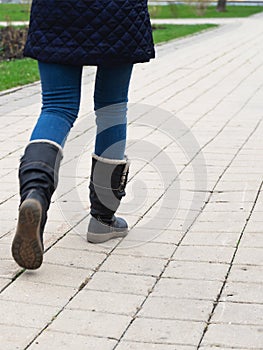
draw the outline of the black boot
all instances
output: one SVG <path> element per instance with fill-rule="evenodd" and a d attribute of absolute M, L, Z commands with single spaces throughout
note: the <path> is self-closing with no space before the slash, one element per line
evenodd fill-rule
<path fill-rule="evenodd" d="M 125 189 L 127 181 L 129 166 L 129 162 L 127 159 L 123 160 L 113 160 L 93 155 L 92 160 L 91 178 L 90 185 L 91 218 L 88 226 L 87 241 L 94 243 L 101 243 L 113 238 L 122 237 L 126 236 L 128 232 L 128 226 L 125 220 L 114 215 L 120 204 L 122 197 L 125 196 Z"/>
<path fill-rule="evenodd" d="M 20 191 L 21 202 L 20 202 L 18 223 L 16 233 L 12 245 L 12 254 L 15 261 L 22 267 L 29 269 L 35 269 L 39 268 L 43 260 L 43 233 L 47 217 L 47 212 L 49 208 L 52 195 L 56 189 L 58 178 L 58 172 L 62 156 L 62 150 L 53 143 L 45 142 L 31 142 L 26 148 L 20 163 L 19 171 Z"/>

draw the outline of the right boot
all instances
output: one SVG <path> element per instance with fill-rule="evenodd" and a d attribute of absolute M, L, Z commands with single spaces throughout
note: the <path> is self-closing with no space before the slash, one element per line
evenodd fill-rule
<path fill-rule="evenodd" d="M 49 208 L 52 196 L 57 186 L 59 166 L 62 159 L 62 148 L 58 145 L 47 140 L 41 141 L 33 141 L 29 143 L 20 162 L 19 172 L 20 194 L 21 199 L 19 209 L 19 214 L 17 228 L 12 244 L 12 254 L 14 259 L 21 267 L 34 270 L 41 266 L 43 259 L 43 253 L 44 249 L 43 242 L 43 235 L 44 229 L 47 219 L 47 212 Z"/>
<path fill-rule="evenodd" d="M 114 215 L 118 208 L 122 199 L 126 194 L 125 189 L 127 182 L 130 163 L 126 156 L 124 160 L 116 160 L 104 158 L 93 154 L 92 159 L 91 177 L 89 186 L 90 192 L 91 212 L 90 210 L 91 217 L 88 227 L 87 238 L 88 242 L 95 243 L 102 243 L 114 238 L 125 237 L 128 232 L 128 225 L 124 219 Z"/>

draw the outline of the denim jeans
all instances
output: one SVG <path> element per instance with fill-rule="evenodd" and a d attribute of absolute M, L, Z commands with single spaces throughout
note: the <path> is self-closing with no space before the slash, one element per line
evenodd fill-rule
<path fill-rule="evenodd" d="M 35 140 L 44 139 L 54 141 L 63 147 L 65 143 L 67 136 L 75 121 L 78 115 L 80 102 L 81 88 L 82 67 L 39 62 L 39 68 L 41 80 L 42 92 L 42 107 L 40 116 L 30 138 L 31 141 Z M 95 154 L 108 158 L 119 159 L 123 159 L 126 145 L 127 108 L 129 84 L 133 66 L 132 64 L 125 64 L 117 66 L 97 66 L 94 96 L 94 107 L 96 118 L 97 131 L 95 145 Z"/>

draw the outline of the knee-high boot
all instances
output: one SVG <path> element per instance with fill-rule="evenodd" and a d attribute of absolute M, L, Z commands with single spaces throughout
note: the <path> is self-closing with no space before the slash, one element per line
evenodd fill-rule
<path fill-rule="evenodd" d="M 12 254 L 15 261 L 22 267 L 29 269 L 35 269 L 39 268 L 43 260 L 43 233 L 47 218 L 47 212 L 49 208 L 52 195 L 56 189 L 58 178 L 58 171 L 62 157 L 62 149 L 56 144 L 46 141 L 33 142 L 29 143 L 20 162 L 19 172 L 20 194 L 21 200 L 19 210 L 18 222 L 15 236 L 12 245 Z"/>
<path fill-rule="evenodd" d="M 125 196 L 125 189 L 127 182 L 129 167 L 129 162 L 127 158 L 123 160 L 117 160 L 109 159 L 93 155 L 92 160 L 92 164 L 90 186 L 91 217 L 88 228 L 87 239 L 89 242 L 96 243 L 101 243 L 113 238 L 126 236 L 128 231 L 128 226 L 125 220 L 114 215 L 120 204 L 122 197 Z"/>

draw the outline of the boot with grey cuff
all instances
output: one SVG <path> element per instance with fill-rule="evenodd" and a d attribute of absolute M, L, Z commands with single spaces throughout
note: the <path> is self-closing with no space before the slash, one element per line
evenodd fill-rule
<path fill-rule="evenodd" d="M 102 243 L 114 238 L 125 237 L 128 232 L 128 226 L 125 220 L 114 215 L 118 208 L 121 200 L 125 195 L 125 189 L 127 182 L 129 167 L 130 164 L 127 158 L 123 160 L 116 160 L 104 158 L 93 154 L 92 159 L 91 177 L 89 189 L 90 189 L 91 217 L 88 228 L 87 236 L 87 240 L 92 243 Z"/>
<path fill-rule="evenodd" d="M 57 186 L 59 167 L 63 156 L 61 147 L 53 142 L 47 140 L 31 141 L 26 148 L 23 157 L 21 158 L 19 170 L 20 194 L 21 198 L 17 228 L 12 244 L 12 255 L 17 264 L 24 268 L 33 270 L 38 268 L 42 265 L 44 248 L 43 243 L 43 235 L 44 229 L 47 219 L 47 214 L 50 204 L 51 198 Z"/>

